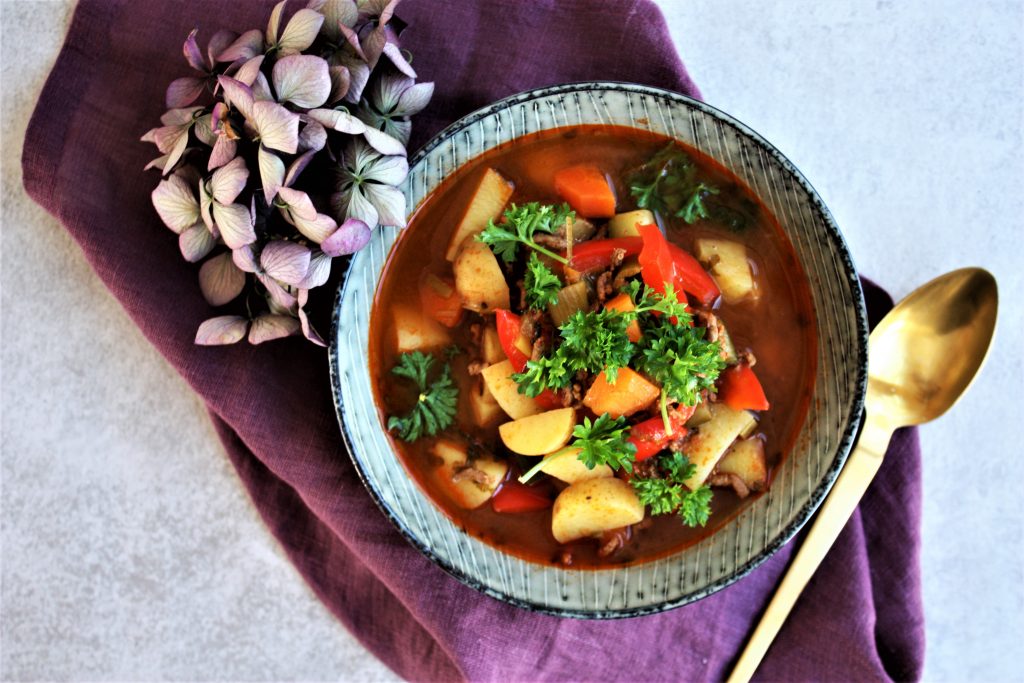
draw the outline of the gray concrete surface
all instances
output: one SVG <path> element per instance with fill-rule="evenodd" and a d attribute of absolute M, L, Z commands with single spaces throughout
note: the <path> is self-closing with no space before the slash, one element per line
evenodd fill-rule
<path fill-rule="evenodd" d="M 0 0 L 2 119 L 2 230 L 0 234 L 0 448 L 0 680 L 394 680 L 394 676 L 343 629 L 311 594 L 258 519 L 209 427 L 201 404 L 145 340 L 94 276 L 64 230 L 22 193 L 19 159 L 28 116 L 63 38 L 73 2 Z M 676 43 L 709 102 L 730 112 L 772 140 L 816 185 L 845 231 L 861 270 L 901 296 L 934 275 L 964 264 L 984 265 L 998 275 L 1003 296 L 999 337 L 984 373 L 957 410 L 922 431 L 926 457 L 923 560 L 929 641 L 925 678 L 944 681 L 1020 679 L 1010 655 L 1024 631 L 1022 577 L 1022 498 L 1014 489 L 1024 473 L 1019 455 L 1022 322 L 1019 239 L 1023 233 L 1024 3 L 912 0 L 851 3 L 661 0 Z"/>

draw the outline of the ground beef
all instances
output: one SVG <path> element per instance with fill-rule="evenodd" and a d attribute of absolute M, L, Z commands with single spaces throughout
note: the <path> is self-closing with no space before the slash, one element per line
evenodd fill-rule
<path fill-rule="evenodd" d="M 752 351 L 748 349 L 737 354 L 740 361 L 747 364 L 748 366 L 752 367 L 756 364 L 757 360 Z"/>
<path fill-rule="evenodd" d="M 563 407 L 573 407 L 578 409 L 582 407 L 583 391 L 582 387 L 580 383 L 573 383 L 571 386 L 563 388 L 559 393 L 559 397 L 561 400 Z"/>
<path fill-rule="evenodd" d="M 744 499 L 751 493 L 743 480 L 738 475 L 731 473 L 715 473 L 708 477 L 707 483 L 712 486 L 721 487 L 731 486 L 737 494 L 739 498 Z"/>
<path fill-rule="evenodd" d="M 612 555 L 624 547 L 631 535 L 631 530 L 629 526 L 603 532 L 599 539 L 599 545 L 598 556 L 604 558 Z"/>
<path fill-rule="evenodd" d="M 481 374 L 484 369 L 489 366 L 487 362 L 481 361 L 473 361 L 468 364 L 467 369 L 467 373 L 471 376 L 475 376 Z"/>
<path fill-rule="evenodd" d="M 542 311 L 535 309 L 528 309 L 522 316 L 520 330 L 521 334 L 531 341 L 537 336 L 537 329 L 546 314 Z"/>
<path fill-rule="evenodd" d="M 565 250 L 567 246 L 567 235 L 565 226 L 561 226 L 554 234 L 536 232 L 533 238 L 535 242 L 548 248 L 559 250 Z M 593 224 L 585 219 L 581 218 L 577 218 L 573 225 L 573 243 L 576 244 L 591 239 L 595 232 L 595 228 Z"/>
<path fill-rule="evenodd" d="M 463 481 L 471 481 L 479 485 L 489 487 L 494 484 L 493 478 L 488 474 L 472 466 L 466 466 L 455 472 L 452 477 L 452 482 L 457 483 Z"/>
<path fill-rule="evenodd" d="M 595 283 L 595 291 L 598 303 L 603 303 L 615 293 L 612 283 L 613 275 L 612 270 L 607 270 L 599 275 Z"/>

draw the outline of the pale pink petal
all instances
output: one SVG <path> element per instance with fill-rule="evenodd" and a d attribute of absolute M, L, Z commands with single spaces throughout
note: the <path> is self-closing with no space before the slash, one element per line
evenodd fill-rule
<path fill-rule="evenodd" d="M 369 82 L 371 71 L 370 66 L 356 56 L 349 59 L 344 58 L 339 61 L 348 69 L 350 80 L 349 88 L 344 97 L 345 101 L 356 103 L 361 99 L 364 90 Z"/>
<path fill-rule="evenodd" d="M 213 219 L 219 229 L 222 238 L 229 248 L 234 249 L 254 242 L 256 238 L 252 217 L 248 208 L 239 204 L 226 205 L 213 203 Z"/>
<path fill-rule="evenodd" d="M 253 321 L 248 336 L 248 341 L 254 345 L 294 335 L 300 331 L 300 324 L 297 319 L 289 316 L 264 314 L 258 317 Z"/>
<path fill-rule="evenodd" d="M 233 62 L 240 59 L 250 59 L 260 54 L 264 51 L 263 33 L 257 29 L 253 29 L 246 32 L 240 36 L 229 46 L 217 55 L 217 62 Z"/>
<path fill-rule="evenodd" d="M 257 156 L 264 198 L 267 204 L 271 203 L 277 195 L 279 189 L 284 182 L 285 172 L 284 162 L 277 155 L 260 145 Z"/>
<path fill-rule="evenodd" d="M 337 225 L 333 218 L 325 214 L 318 213 L 312 220 L 293 215 L 292 217 L 293 223 L 300 233 L 309 239 L 319 244 L 337 230 Z"/>
<path fill-rule="evenodd" d="M 297 151 L 299 117 L 282 106 L 273 102 L 258 101 L 253 104 L 250 120 L 258 135 L 262 144 L 269 148 L 292 154 Z"/>
<path fill-rule="evenodd" d="M 162 153 L 167 154 L 178 147 L 182 140 L 187 144 L 188 130 L 188 126 L 174 125 L 169 126 L 164 126 L 151 130 L 152 140 L 157 147 Z"/>
<path fill-rule="evenodd" d="M 252 90 L 249 86 L 235 79 L 228 76 L 218 76 L 218 82 L 222 89 L 226 102 L 243 114 L 247 119 L 251 117 L 254 103 L 254 98 Z"/>
<path fill-rule="evenodd" d="M 366 125 L 360 120 L 346 111 L 330 109 L 313 109 L 306 114 L 314 120 L 326 127 L 347 134 L 362 134 L 366 129 Z"/>
<path fill-rule="evenodd" d="M 304 308 L 308 300 L 308 290 L 301 289 L 298 294 L 297 298 L 298 310 L 297 312 L 303 334 L 307 339 L 317 345 L 325 347 L 326 345 L 319 333 L 314 329 Z"/>
<path fill-rule="evenodd" d="M 407 177 L 409 165 L 406 157 L 394 155 L 379 158 L 364 168 L 361 175 L 364 180 L 370 180 L 389 185 L 398 185 Z"/>
<path fill-rule="evenodd" d="M 232 204 L 245 187 L 249 174 L 243 158 L 235 156 L 229 163 L 215 171 L 210 180 L 210 191 L 215 201 L 222 204 Z"/>
<path fill-rule="evenodd" d="M 194 28 L 189 34 L 183 46 L 183 53 L 190 66 L 197 71 L 202 72 L 206 72 L 206 66 L 201 52 L 196 41 L 196 37 L 198 29 Z"/>
<path fill-rule="evenodd" d="M 217 135 L 212 128 L 212 114 L 206 114 L 196 119 L 193 126 L 193 130 L 197 138 L 204 144 L 211 147 L 216 143 Z"/>
<path fill-rule="evenodd" d="M 275 101 L 274 95 L 271 91 L 269 82 L 264 74 L 261 72 L 257 74 L 252 87 L 254 97 L 256 101 Z"/>
<path fill-rule="evenodd" d="M 233 249 L 231 253 L 232 259 L 237 268 L 246 273 L 255 273 L 259 270 L 259 266 L 255 256 L 252 244 Z"/>
<path fill-rule="evenodd" d="M 278 43 L 280 54 L 285 55 L 291 55 L 300 53 L 308 48 L 313 43 L 317 36 L 325 17 L 314 10 L 306 9 L 301 9 L 290 18 Z"/>
<path fill-rule="evenodd" d="M 338 29 L 338 23 L 343 24 L 349 27 L 354 26 L 358 19 L 358 10 L 353 0 L 316 0 L 315 7 L 313 1 L 307 5 L 310 9 L 315 9 L 325 16 L 325 20 L 321 30 L 332 42 L 336 42 L 341 35 Z"/>
<path fill-rule="evenodd" d="M 416 114 L 423 110 L 429 103 L 434 93 L 434 84 L 431 82 L 415 84 L 403 92 L 399 98 L 398 105 L 393 114 L 399 116 L 407 116 Z"/>
<path fill-rule="evenodd" d="M 201 222 L 179 234 L 179 249 L 186 261 L 194 263 L 205 257 L 216 246 L 216 239 Z"/>
<path fill-rule="evenodd" d="M 374 205 L 367 200 L 356 186 L 351 186 L 346 190 L 332 196 L 332 205 L 335 215 L 358 219 L 365 223 L 372 228 L 378 226 L 378 213 Z"/>
<path fill-rule="evenodd" d="M 406 227 L 406 203 L 404 194 L 393 186 L 371 183 L 363 183 L 362 189 L 367 198 L 376 208 L 378 212 L 378 220 L 381 225 L 400 227 Z"/>
<path fill-rule="evenodd" d="M 161 115 L 161 123 L 165 126 L 183 126 L 190 125 L 195 117 L 196 113 L 203 108 L 195 105 L 191 107 L 177 108 L 173 108 Z"/>
<path fill-rule="evenodd" d="M 332 104 L 340 100 L 345 97 L 349 89 L 351 81 L 349 71 L 344 65 L 329 66 L 329 72 L 331 79 L 331 91 L 327 102 Z"/>
<path fill-rule="evenodd" d="M 276 44 L 280 33 L 280 23 L 283 11 L 286 4 L 287 0 L 282 0 L 274 6 L 269 19 L 266 31 L 266 41 L 271 44 Z"/>
<path fill-rule="evenodd" d="M 406 149 L 400 140 L 388 134 L 373 128 L 367 127 L 363 132 L 364 137 L 371 146 L 383 155 L 406 155 Z"/>
<path fill-rule="evenodd" d="M 211 110 L 210 119 L 210 126 L 213 131 L 218 132 L 222 130 L 222 124 L 226 119 L 229 113 L 229 107 L 223 102 L 217 102 Z"/>
<path fill-rule="evenodd" d="M 417 74 L 411 65 L 402 53 L 399 47 L 396 43 L 388 41 L 383 46 L 382 52 L 400 72 L 412 78 L 416 78 Z"/>
<path fill-rule="evenodd" d="M 381 77 L 375 80 L 368 99 L 374 103 L 377 109 L 382 113 L 392 112 L 398 105 L 402 93 L 415 85 L 414 79 L 399 73 L 384 73 Z"/>
<path fill-rule="evenodd" d="M 148 131 L 141 137 L 140 136 L 140 141 L 146 142 L 150 142 L 156 145 L 157 134 L 158 128 L 153 128 Z"/>
<path fill-rule="evenodd" d="M 283 184 L 289 187 L 293 186 L 298 177 L 314 157 L 317 150 L 312 149 L 305 152 L 296 158 L 288 168 Z"/>
<path fill-rule="evenodd" d="M 167 89 L 165 99 L 167 108 L 175 108 L 184 107 L 191 104 L 202 94 L 205 84 L 205 80 L 194 77 L 182 77 L 171 82 Z"/>
<path fill-rule="evenodd" d="M 313 253 L 306 276 L 296 286 L 303 290 L 308 290 L 321 286 L 326 283 L 330 276 L 332 259 L 321 251 L 318 250 Z"/>
<path fill-rule="evenodd" d="M 199 196 L 200 212 L 203 222 L 208 230 L 215 236 L 219 235 L 214 223 L 211 213 L 213 202 L 213 198 L 208 189 L 208 184 L 205 180 L 201 180 L 198 184 L 199 188 Z"/>
<path fill-rule="evenodd" d="M 235 315 L 228 315 L 211 318 L 201 323 L 196 333 L 195 344 L 200 345 L 226 345 L 238 342 L 245 336 L 249 323 L 248 319 Z"/>
<path fill-rule="evenodd" d="M 350 27 L 344 24 L 339 24 L 338 28 L 357 56 L 366 63 L 367 59 L 360 43 L 358 36 L 351 26 Z"/>
<path fill-rule="evenodd" d="M 179 234 L 196 223 L 200 220 L 199 204 L 192 189 L 186 180 L 178 175 L 171 175 L 156 186 L 151 195 L 153 205 L 164 224 L 174 232 Z"/>
<path fill-rule="evenodd" d="M 256 277 L 266 288 L 270 307 L 276 312 L 287 312 L 291 313 L 295 309 L 296 303 L 296 298 L 274 279 L 263 273 L 256 273 Z"/>
<path fill-rule="evenodd" d="M 233 31 L 221 29 L 212 36 L 207 47 L 207 53 L 208 67 L 212 70 L 212 66 L 218 61 L 218 56 L 228 48 L 238 38 L 238 34 Z M 235 60 L 225 60 L 229 62 Z"/>
<path fill-rule="evenodd" d="M 261 251 L 260 263 L 263 270 L 267 275 L 285 284 L 294 285 L 302 281 L 305 277 L 310 266 L 311 252 L 309 248 L 293 242 L 278 241 L 269 242 Z"/>
<path fill-rule="evenodd" d="M 348 218 L 339 226 L 337 230 L 324 240 L 321 244 L 321 250 L 327 255 L 333 257 L 351 254 L 363 248 L 368 242 L 371 236 L 370 227 L 364 222 L 356 218 Z"/>
<path fill-rule="evenodd" d="M 315 220 L 317 212 L 308 195 L 304 192 L 288 187 L 280 187 L 278 194 L 280 198 L 288 207 L 288 211 L 293 219 L 297 217 L 307 220 Z M 285 218 L 290 218 L 286 214 Z"/>
<path fill-rule="evenodd" d="M 215 143 L 211 152 L 207 170 L 210 171 L 220 167 L 226 164 L 234 158 L 237 152 L 237 142 L 224 135 L 218 135 Z"/>
<path fill-rule="evenodd" d="M 278 59 L 272 69 L 272 82 L 279 102 L 290 102 L 301 108 L 310 109 L 325 104 L 331 90 L 331 81 L 327 62 L 321 58 L 313 55 L 296 54 Z"/>
<path fill-rule="evenodd" d="M 319 122 L 311 120 L 307 120 L 299 134 L 298 150 L 301 152 L 312 151 L 318 151 L 324 148 L 327 142 L 327 134 L 325 129 Z"/>
<path fill-rule="evenodd" d="M 232 254 L 228 252 L 212 258 L 205 262 L 200 268 L 199 277 L 200 288 L 204 297 L 208 303 L 214 306 L 221 306 L 233 300 L 241 293 L 244 288 L 246 278 L 245 273 L 235 266 L 232 260 Z"/>
<path fill-rule="evenodd" d="M 146 164 L 143 170 L 148 170 L 152 168 L 156 168 L 162 171 L 164 171 L 167 159 L 169 158 L 169 155 L 162 155 Z"/>
<path fill-rule="evenodd" d="M 258 75 L 262 64 L 264 60 L 264 55 L 259 55 L 245 61 L 234 74 L 234 78 L 245 85 L 252 86 Z"/>

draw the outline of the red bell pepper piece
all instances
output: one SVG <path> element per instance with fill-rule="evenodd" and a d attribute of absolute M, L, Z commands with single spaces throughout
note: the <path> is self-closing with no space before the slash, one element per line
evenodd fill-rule
<path fill-rule="evenodd" d="M 720 375 L 718 391 L 719 399 L 734 410 L 766 410 L 770 407 L 762 386 L 748 363 L 741 363 L 723 371 Z"/>
<path fill-rule="evenodd" d="M 499 513 L 518 513 L 546 509 L 552 505 L 551 499 L 539 492 L 535 488 L 522 484 L 513 478 L 504 482 L 491 500 L 492 508 Z"/>
<path fill-rule="evenodd" d="M 550 410 L 564 407 L 562 400 L 558 395 L 550 389 L 544 389 L 541 393 L 536 396 L 535 400 L 539 406 L 545 410 Z"/>
<path fill-rule="evenodd" d="M 656 454 L 664 449 L 670 439 L 678 438 L 687 434 L 685 423 L 693 414 L 695 407 L 680 406 L 681 407 L 669 413 L 669 419 L 673 432 L 671 436 L 666 433 L 663 418 L 659 415 L 634 425 L 630 430 L 630 437 L 626 440 L 636 447 L 635 461 L 642 461 Z"/>
<path fill-rule="evenodd" d="M 617 249 L 625 250 L 625 256 L 632 256 L 640 253 L 643 246 L 643 238 L 635 237 L 606 239 L 586 241 L 578 245 L 573 245 L 572 258 L 570 262 L 570 268 L 582 272 L 594 269 L 608 267 L 612 261 L 613 252 Z"/>
<path fill-rule="evenodd" d="M 668 243 L 658 227 L 652 223 L 647 225 L 638 225 L 637 229 L 642 239 L 642 248 L 639 255 L 639 262 L 644 283 L 655 291 L 664 294 L 666 283 L 675 283 L 675 267 Z"/>
<path fill-rule="evenodd" d="M 521 334 L 521 317 L 509 311 L 502 309 L 496 309 L 496 325 L 500 345 L 511 363 L 515 372 L 520 373 L 525 369 L 528 359 L 525 353 L 515 345 Z"/>
<path fill-rule="evenodd" d="M 676 245 L 669 243 L 669 251 L 671 252 L 675 271 L 675 279 L 674 283 L 677 290 L 682 290 L 693 296 L 705 306 L 710 306 L 720 295 L 720 290 L 712 278 L 692 255 Z"/>

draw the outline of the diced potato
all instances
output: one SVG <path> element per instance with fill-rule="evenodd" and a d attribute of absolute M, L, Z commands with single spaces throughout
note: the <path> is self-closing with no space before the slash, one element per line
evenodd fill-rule
<path fill-rule="evenodd" d="M 432 473 L 440 487 L 459 506 L 466 509 L 475 509 L 487 502 L 506 475 L 508 468 L 507 464 L 486 456 L 474 460 L 471 466 L 484 474 L 484 484 L 470 477 L 459 478 L 455 476 L 468 465 L 467 452 L 465 444 L 449 439 L 440 439 L 432 446 L 432 453 L 444 462 Z"/>
<path fill-rule="evenodd" d="M 718 472 L 729 474 L 736 474 L 751 491 L 762 491 L 767 485 L 768 472 L 762 439 L 754 437 L 737 441 L 722 458 L 717 465 Z"/>
<path fill-rule="evenodd" d="M 731 365 L 738 363 L 738 355 L 735 346 L 727 329 L 719 316 L 718 321 L 720 325 L 719 330 L 719 336 L 718 340 L 722 352 L 722 356 L 726 363 Z"/>
<path fill-rule="evenodd" d="M 404 353 L 419 350 L 437 349 L 450 344 L 451 340 L 449 333 L 444 327 L 418 309 L 399 304 L 392 307 L 393 325 L 396 332 L 397 352 Z"/>
<path fill-rule="evenodd" d="M 603 478 L 615 476 L 613 471 L 608 465 L 600 464 L 591 469 L 579 460 L 578 455 L 580 449 L 575 448 L 553 458 L 554 453 L 545 456 L 545 463 L 540 470 L 547 474 L 569 484 L 573 484 L 591 479 Z"/>
<path fill-rule="evenodd" d="M 751 297 L 756 297 L 755 282 L 745 246 L 739 243 L 720 239 L 701 238 L 695 241 L 695 252 L 698 259 L 709 270 L 719 287 L 726 303 L 733 303 Z"/>
<path fill-rule="evenodd" d="M 548 311 L 555 325 L 560 326 L 579 310 L 587 310 L 589 306 L 588 288 L 586 282 L 578 281 L 561 289 L 558 295 L 557 303 L 548 305 Z"/>
<path fill-rule="evenodd" d="M 496 171 L 489 168 L 485 173 L 475 191 L 459 224 L 451 238 L 446 253 L 447 261 L 454 261 L 461 246 L 469 236 L 478 234 L 485 229 L 491 219 L 498 220 L 514 190 L 513 185 Z"/>
<path fill-rule="evenodd" d="M 614 385 L 607 380 L 606 374 L 602 371 L 584 396 L 583 404 L 597 415 L 607 412 L 613 417 L 633 414 L 650 406 L 659 396 L 660 388 L 629 368 L 619 368 Z"/>
<path fill-rule="evenodd" d="M 481 372 L 485 385 L 504 412 L 513 419 L 518 419 L 543 412 L 543 408 L 535 400 L 518 391 L 518 385 L 511 377 L 514 373 L 513 367 L 507 359 L 487 367 Z"/>
<path fill-rule="evenodd" d="M 711 413 L 706 400 L 698 404 L 689 420 L 685 423 L 688 428 L 693 428 L 701 425 L 711 420 Z"/>
<path fill-rule="evenodd" d="M 642 225 L 655 224 L 655 217 L 651 211 L 644 209 L 616 214 L 608 223 L 609 235 L 612 238 L 631 237 L 640 237 L 639 233 L 636 228 L 637 223 Z"/>
<path fill-rule="evenodd" d="M 466 308 L 482 313 L 490 313 L 499 308 L 506 309 L 510 308 L 510 292 L 502 270 L 490 247 L 470 236 L 460 250 L 453 266 L 456 288 Z"/>
<path fill-rule="evenodd" d="M 474 424 L 480 427 L 486 427 L 495 423 L 504 416 L 504 412 L 485 384 L 481 379 L 477 379 L 472 385 L 468 395 L 471 410 L 473 414 Z"/>
<path fill-rule="evenodd" d="M 501 346 L 497 332 L 494 327 L 488 326 L 483 329 L 481 341 L 481 351 L 484 362 L 491 364 L 499 362 L 506 358 L 505 354 Z"/>
<path fill-rule="evenodd" d="M 523 455 L 541 455 L 556 451 L 568 443 L 575 425 L 575 411 L 571 406 L 548 411 L 514 420 L 500 425 L 499 433 L 504 444 L 513 452 Z"/>
<path fill-rule="evenodd" d="M 552 534 L 559 543 L 566 543 L 579 539 L 597 535 L 604 531 L 619 528 L 640 522 L 644 517 L 644 508 L 629 483 L 614 477 L 591 479 L 572 484 L 556 498 L 552 511 Z"/>
<path fill-rule="evenodd" d="M 684 482 L 687 487 L 694 490 L 703 484 L 724 453 L 743 432 L 756 424 L 754 417 L 746 410 L 737 411 L 720 402 L 708 404 L 712 419 L 701 425 L 688 441 L 686 453 L 690 461 L 696 468 L 695 474 Z"/>

